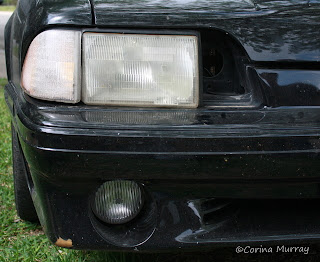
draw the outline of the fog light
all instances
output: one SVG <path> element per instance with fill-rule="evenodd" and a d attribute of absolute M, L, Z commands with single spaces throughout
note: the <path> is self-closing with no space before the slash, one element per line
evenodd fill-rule
<path fill-rule="evenodd" d="M 107 223 L 114 224 L 120 224 L 125 223 L 131 220 L 138 215 L 143 205 L 143 199 L 141 190 L 138 184 L 132 181 L 116 180 L 118 181 L 109 181 L 104 183 L 96 192 L 94 201 L 93 210 L 96 216 L 103 221 Z"/>

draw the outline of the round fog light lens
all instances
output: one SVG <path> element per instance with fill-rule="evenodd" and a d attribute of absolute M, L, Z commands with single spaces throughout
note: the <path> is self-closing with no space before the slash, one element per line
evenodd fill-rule
<path fill-rule="evenodd" d="M 125 223 L 131 220 L 138 215 L 143 205 L 143 201 L 142 194 L 141 190 L 138 184 L 132 181 L 118 180 L 114 181 L 110 181 L 106 182 L 100 186 L 95 195 L 93 210 L 96 216 L 103 221 L 107 223 L 114 224 L 120 224 Z"/>

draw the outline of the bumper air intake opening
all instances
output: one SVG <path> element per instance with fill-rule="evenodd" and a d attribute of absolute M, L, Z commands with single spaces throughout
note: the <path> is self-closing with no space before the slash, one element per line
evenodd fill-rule
<path fill-rule="evenodd" d="M 250 62 L 242 46 L 234 39 L 224 32 L 208 30 L 203 30 L 201 33 L 202 57 L 203 96 L 203 106 L 217 108 L 255 108 L 260 107 L 263 103 L 263 97 L 260 91 L 260 86 L 254 74 L 253 70 L 250 69 Z"/>

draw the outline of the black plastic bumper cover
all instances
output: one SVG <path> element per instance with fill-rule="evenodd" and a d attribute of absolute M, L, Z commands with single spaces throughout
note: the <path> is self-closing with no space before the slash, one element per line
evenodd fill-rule
<path fill-rule="evenodd" d="M 32 196 L 41 222 L 50 240 L 59 245 L 76 248 L 105 249 L 133 248 L 139 246 L 138 250 L 158 250 L 181 247 L 209 247 L 213 243 L 249 242 L 306 239 L 318 239 L 320 231 L 319 213 L 316 207 L 319 196 L 319 144 L 318 108 L 309 107 L 273 109 L 264 108 L 259 110 L 222 112 L 205 110 L 175 110 L 173 114 L 167 110 L 99 109 L 82 107 L 50 106 L 16 93 L 10 84 L 6 88 L 6 100 L 13 117 L 13 122 L 18 132 L 22 149 L 31 172 L 33 185 Z M 138 181 L 144 187 L 148 200 L 142 212 L 134 221 L 122 226 L 105 225 L 95 218 L 90 207 L 91 197 L 104 180 L 127 179 Z M 313 200 L 296 200 L 294 207 L 290 201 L 257 200 L 258 199 L 316 198 Z M 221 205 L 221 198 L 228 203 Z M 133 116 L 135 124 L 129 124 Z M 290 220 L 295 215 L 295 222 Z"/>

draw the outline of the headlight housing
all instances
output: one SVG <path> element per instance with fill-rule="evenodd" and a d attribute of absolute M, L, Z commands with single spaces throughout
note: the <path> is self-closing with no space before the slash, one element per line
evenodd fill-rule
<path fill-rule="evenodd" d="M 173 107 L 194 108 L 198 106 L 199 96 L 198 40 L 195 35 L 172 35 L 138 34 L 95 33 L 89 32 L 83 33 L 72 30 L 49 30 L 39 34 L 32 42 L 27 53 L 22 72 L 22 86 L 29 96 L 42 99 L 70 103 L 76 103 L 82 100 L 85 104 L 92 105 L 159 107 Z M 82 35 L 82 48 L 81 45 L 81 33 Z"/>

